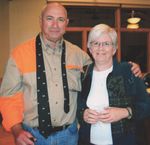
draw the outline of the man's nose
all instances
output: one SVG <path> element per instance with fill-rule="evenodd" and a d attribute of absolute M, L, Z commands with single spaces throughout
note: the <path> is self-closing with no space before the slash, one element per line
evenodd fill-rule
<path fill-rule="evenodd" d="M 57 20 L 53 20 L 53 25 L 52 23 L 53 27 L 58 27 L 58 21 Z"/>

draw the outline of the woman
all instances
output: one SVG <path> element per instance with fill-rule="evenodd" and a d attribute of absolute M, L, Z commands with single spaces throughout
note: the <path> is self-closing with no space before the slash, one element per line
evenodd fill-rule
<path fill-rule="evenodd" d="M 117 35 L 116 31 L 107 25 L 103 24 L 96 25 L 90 32 L 88 39 L 88 47 L 91 54 L 94 60 L 94 63 L 90 65 L 87 71 L 83 81 L 82 91 L 79 98 L 78 103 L 78 115 L 80 127 L 79 132 L 79 145 L 134 145 L 138 145 L 136 138 L 135 129 L 136 121 L 140 120 L 150 115 L 150 98 L 149 98 L 143 81 L 139 78 L 134 76 L 131 71 L 131 64 L 125 62 L 121 63 L 117 62 L 115 55 L 117 47 Z"/>

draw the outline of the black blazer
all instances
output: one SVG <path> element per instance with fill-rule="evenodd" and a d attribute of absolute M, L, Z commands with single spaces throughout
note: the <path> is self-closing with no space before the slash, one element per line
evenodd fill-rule
<path fill-rule="evenodd" d="M 131 71 L 131 65 L 125 62 L 123 63 L 118 63 L 116 59 L 114 59 L 113 62 L 113 71 L 108 75 L 107 80 L 107 87 L 109 98 L 109 106 L 116 107 L 130 107 L 132 108 L 132 112 L 133 114 L 132 119 L 123 119 L 117 122 L 111 124 L 112 133 L 113 139 L 113 145 L 138 145 L 136 144 L 135 131 L 135 127 L 136 121 L 143 119 L 149 116 L 150 116 L 150 98 L 147 92 L 146 91 L 146 87 L 144 83 L 144 81 L 139 78 L 134 76 Z M 94 64 L 91 64 L 88 68 L 86 72 L 84 79 L 83 77 L 82 90 L 80 94 L 79 92 L 77 115 L 80 126 L 79 133 L 79 142 L 83 141 L 87 141 L 86 142 L 87 145 L 90 141 L 90 129 L 91 125 L 87 123 L 83 120 L 83 113 L 86 108 L 87 108 L 86 103 L 86 102 L 91 86 L 93 71 Z"/>

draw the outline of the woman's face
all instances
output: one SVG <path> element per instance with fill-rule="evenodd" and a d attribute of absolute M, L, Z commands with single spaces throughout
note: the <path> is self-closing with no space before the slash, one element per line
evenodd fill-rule
<path fill-rule="evenodd" d="M 104 33 L 103 35 L 102 33 L 102 36 L 91 43 L 90 52 L 91 53 L 93 58 L 95 62 L 97 62 L 101 64 L 105 64 L 111 62 L 114 54 L 115 54 L 115 51 L 114 46 L 112 42 L 112 40 L 108 34 Z"/>

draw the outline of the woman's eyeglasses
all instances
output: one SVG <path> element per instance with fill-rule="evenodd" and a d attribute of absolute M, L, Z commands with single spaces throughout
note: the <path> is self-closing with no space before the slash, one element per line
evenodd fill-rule
<path fill-rule="evenodd" d="M 90 43 L 91 45 L 91 47 L 95 48 L 104 47 L 102 48 L 107 48 L 113 45 L 113 43 L 108 41 L 102 42 L 98 42 L 94 41 Z"/>

